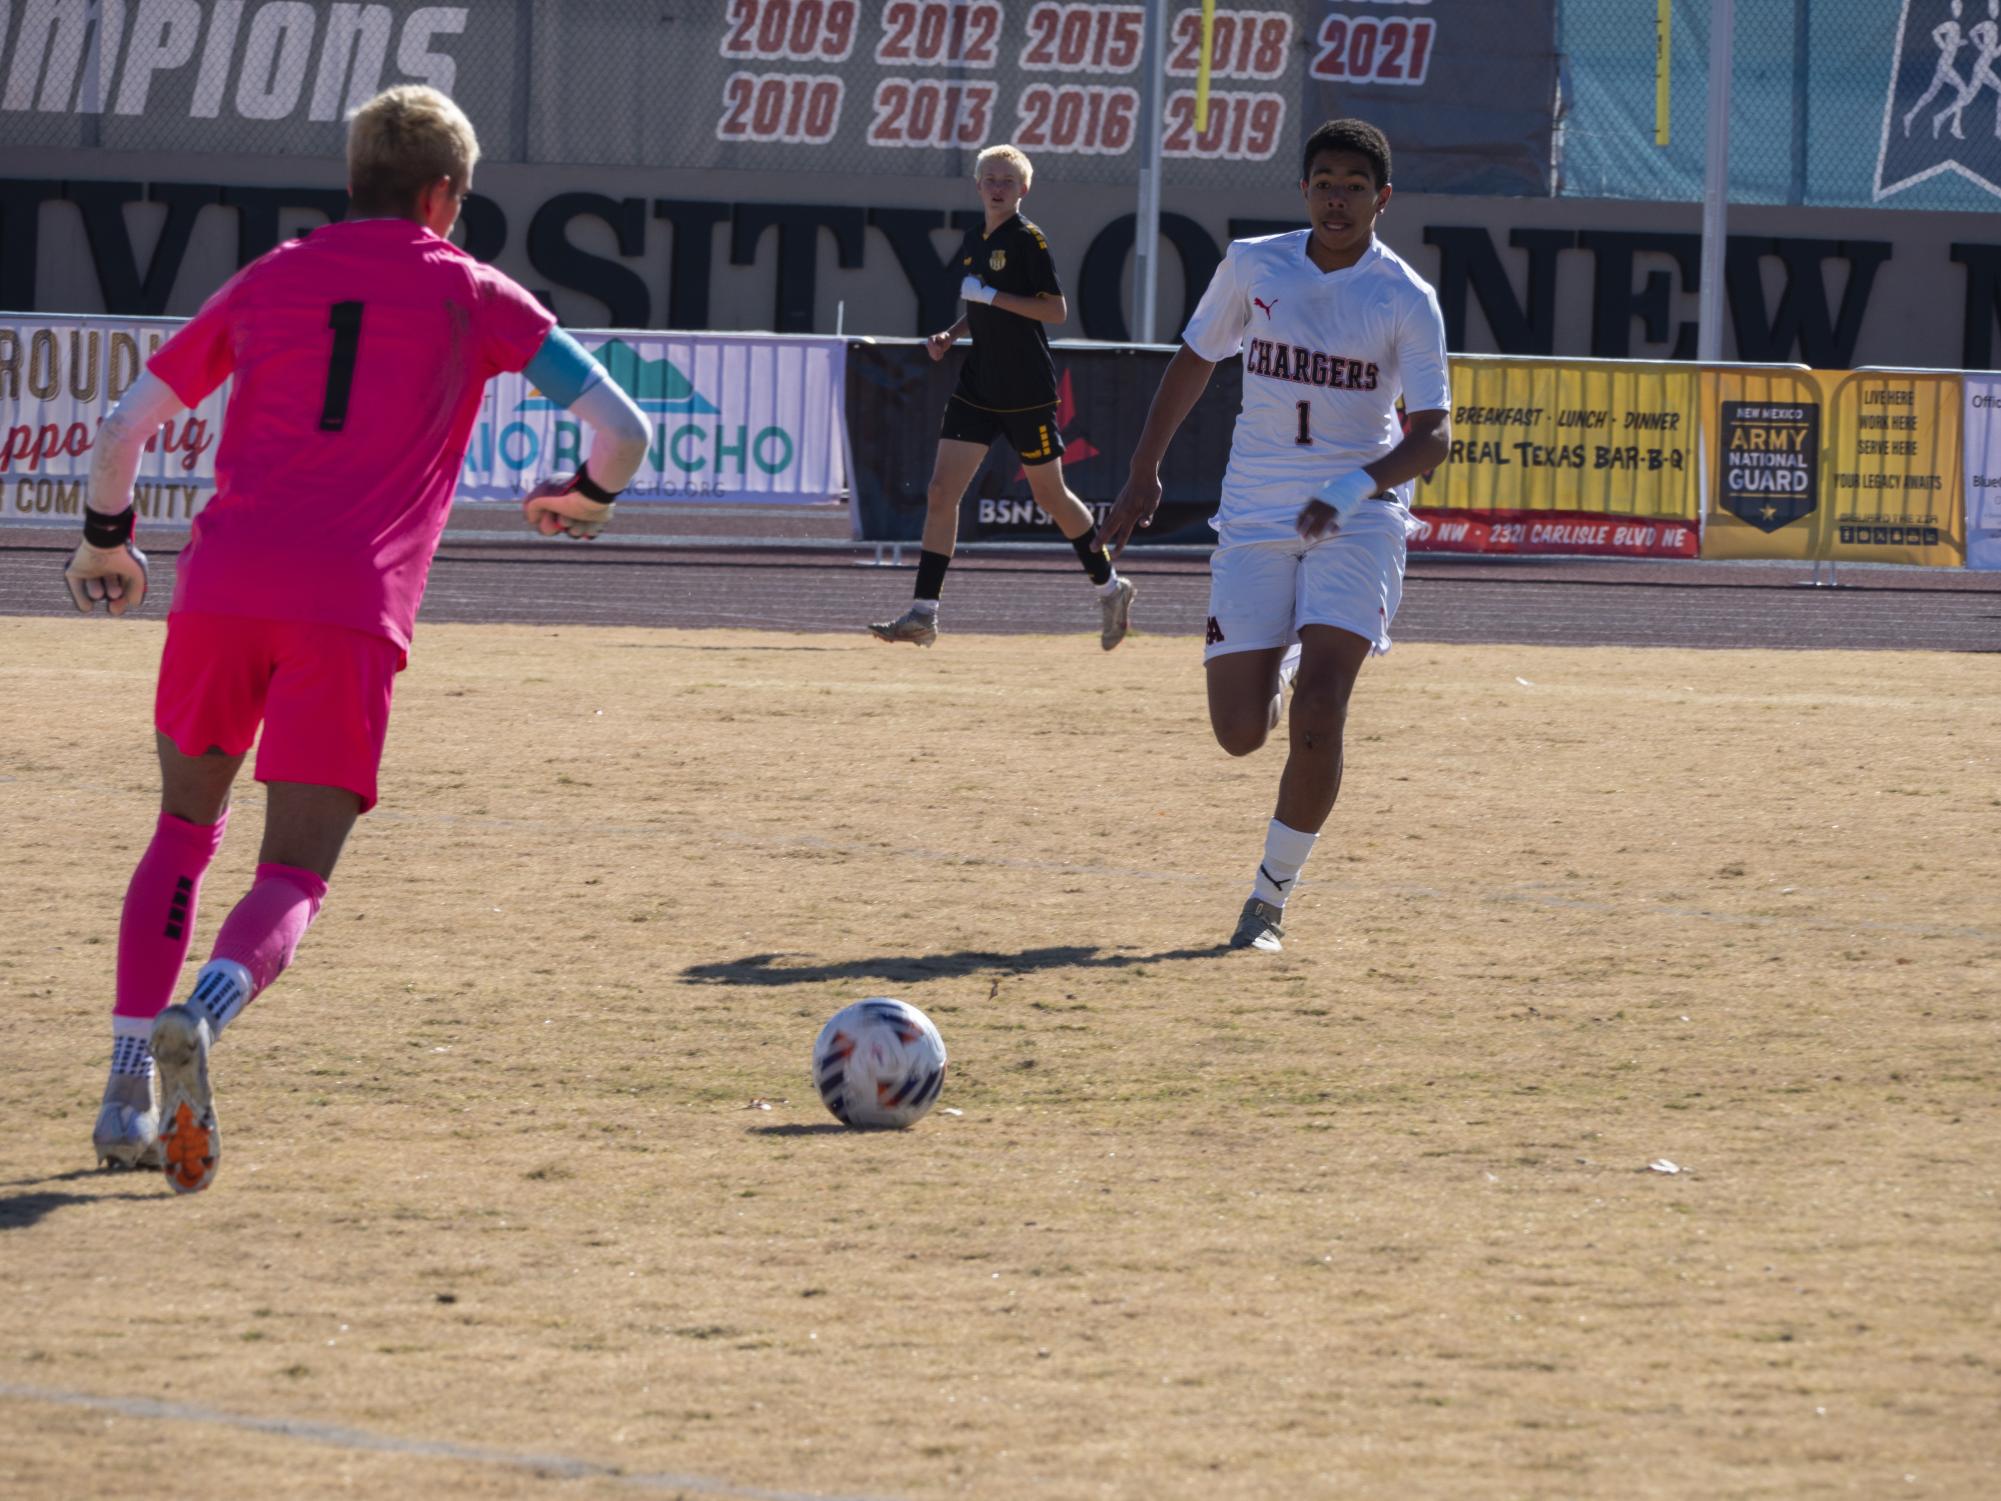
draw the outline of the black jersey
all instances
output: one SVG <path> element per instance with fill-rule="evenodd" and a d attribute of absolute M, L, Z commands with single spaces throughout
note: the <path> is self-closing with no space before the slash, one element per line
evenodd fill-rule
<path fill-rule="evenodd" d="M 1020 411 L 1053 405 L 1057 398 L 1056 377 L 1045 324 L 980 302 L 966 304 L 972 347 L 960 373 L 955 396 L 972 405 L 995 411 Z M 997 291 L 1027 296 L 1062 294 L 1054 264 L 1042 232 L 1017 213 L 989 234 L 977 227 L 968 231 L 956 257 L 961 274 L 972 274 Z"/>

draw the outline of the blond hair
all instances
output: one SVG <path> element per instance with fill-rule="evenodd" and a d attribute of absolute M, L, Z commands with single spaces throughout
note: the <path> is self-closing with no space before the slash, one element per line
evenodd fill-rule
<path fill-rule="evenodd" d="M 404 216 L 413 211 L 422 188 L 444 176 L 460 194 L 467 189 L 480 151 L 471 121 L 448 96 L 427 85 L 402 85 L 385 90 L 354 111 L 349 120 L 347 159 L 350 196 L 358 214 Z"/>
<path fill-rule="evenodd" d="M 1015 144 L 1001 143 L 984 148 L 975 158 L 973 178 L 977 181 L 985 165 L 991 160 L 1000 159 L 1013 166 L 1018 172 L 1024 193 L 1031 187 L 1033 168 L 1028 158 Z"/>

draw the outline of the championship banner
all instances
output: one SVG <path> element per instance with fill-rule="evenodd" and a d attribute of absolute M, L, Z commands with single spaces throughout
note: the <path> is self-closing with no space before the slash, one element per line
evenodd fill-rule
<path fill-rule="evenodd" d="M 922 536 L 928 486 L 942 419 L 964 355 L 957 349 L 934 363 L 921 340 L 861 340 L 850 345 L 847 415 L 854 453 L 853 497 L 854 536 L 867 541 L 916 541 Z M 1065 446 L 1061 458 L 1066 484 L 1102 521 L 1124 482 L 1156 388 L 1173 351 L 1157 347 L 1071 345 L 1059 340 L 1053 346 L 1059 379 L 1057 425 Z M 1233 358 L 1218 365 L 1204 396 L 1181 426 L 1162 464 L 1163 500 L 1151 527 L 1135 535 L 1134 543 L 1214 545 L 1215 535 L 1207 521 L 1216 511 L 1241 395 L 1241 363 Z M 1033 501 L 1024 469 L 1004 439 L 993 445 L 961 501 L 959 540 L 1061 542 L 1061 533 Z"/>
<path fill-rule="evenodd" d="M 179 320 L 19 314 L 0 319 L 0 523 L 80 526 L 92 451 L 100 424 L 143 369 L 146 360 L 179 326 Z M 213 458 L 228 390 L 227 383 L 192 411 L 182 411 L 165 425 L 143 453 L 135 485 L 135 507 L 141 522 L 186 526 L 214 486 Z"/>
<path fill-rule="evenodd" d="M 1957 566 L 1965 560 L 1966 536 L 1962 491 L 1960 376 L 1953 373 L 1714 369 L 1703 372 L 1707 503 L 1702 557 Z"/>
<path fill-rule="evenodd" d="M 1187 0 L 1156 7 L 1143 0 L 719 0 L 665 7 L 643 0 L 475 0 L 444 6 L 421 0 L 144 0 L 136 5 L 41 0 L 0 7 L 0 151 L 28 163 L 34 150 L 79 147 L 233 157 L 246 153 L 338 161 L 348 112 L 384 87 L 423 82 L 454 96 L 477 124 L 485 161 L 830 174 L 966 176 L 981 146 L 1011 140 L 1053 174 L 1130 189 L 1148 154 L 1141 128 L 1149 17 L 1162 23 L 1161 147 L 1176 186 L 1233 188 L 1250 179 L 1294 181 L 1298 143 L 1324 118 L 1361 113 L 1389 130 L 1404 189 L 1542 195 L 1550 191 L 1557 62 L 1555 0 L 1334 0 L 1267 0 L 1213 7 L 1206 119 L 1195 118 L 1204 8 Z"/>
<path fill-rule="evenodd" d="M 1420 478 L 1412 507 L 1429 529 L 1410 542 L 1410 551 L 1694 558 L 1699 546 L 1696 444 L 1697 381 L 1688 365 L 1662 363 L 1455 356 L 1450 364 L 1453 406 L 1450 463 Z"/>
<path fill-rule="evenodd" d="M 2001 569 L 2001 414 L 2001 375 L 1982 373 L 1963 376 L 1965 404 L 1963 414 L 1967 567 L 1978 569 Z"/>
<path fill-rule="evenodd" d="M 620 503 L 715 501 L 811 504 L 837 500 L 848 490 L 847 444 L 842 407 L 847 347 L 842 339 L 762 334 L 705 334 L 578 331 L 574 335 L 636 401 L 653 426 L 648 455 Z M 458 494 L 464 500 L 517 500 L 551 474 L 571 473 L 581 462 L 589 440 L 584 424 L 534 389 L 523 375 L 504 375 L 490 382 L 470 441 Z"/>

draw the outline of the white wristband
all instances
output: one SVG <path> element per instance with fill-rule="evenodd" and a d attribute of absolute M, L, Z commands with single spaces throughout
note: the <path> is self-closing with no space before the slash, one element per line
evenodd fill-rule
<path fill-rule="evenodd" d="M 1357 469 L 1338 476 L 1324 484 L 1316 493 L 1316 497 L 1335 511 L 1338 522 L 1346 522 L 1358 512 L 1364 503 L 1376 494 L 1377 482 L 1365 470 Z"/>

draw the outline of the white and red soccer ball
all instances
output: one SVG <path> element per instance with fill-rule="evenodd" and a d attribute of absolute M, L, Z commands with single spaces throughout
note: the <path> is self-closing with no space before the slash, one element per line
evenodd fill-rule
<path fill-rule="evenodd" d="M 815 1042 L 812 1061 L 814 1080 L 824 1103 L 838 1120 L 850 1127 L 905 1128 L 925 1116 L 937 1099 L 947 1065 L 947 1052 L 937 1028 L 921 1010 L 901 1000 L 876 996 L 845 1007 L 826 1023 Z"/>

